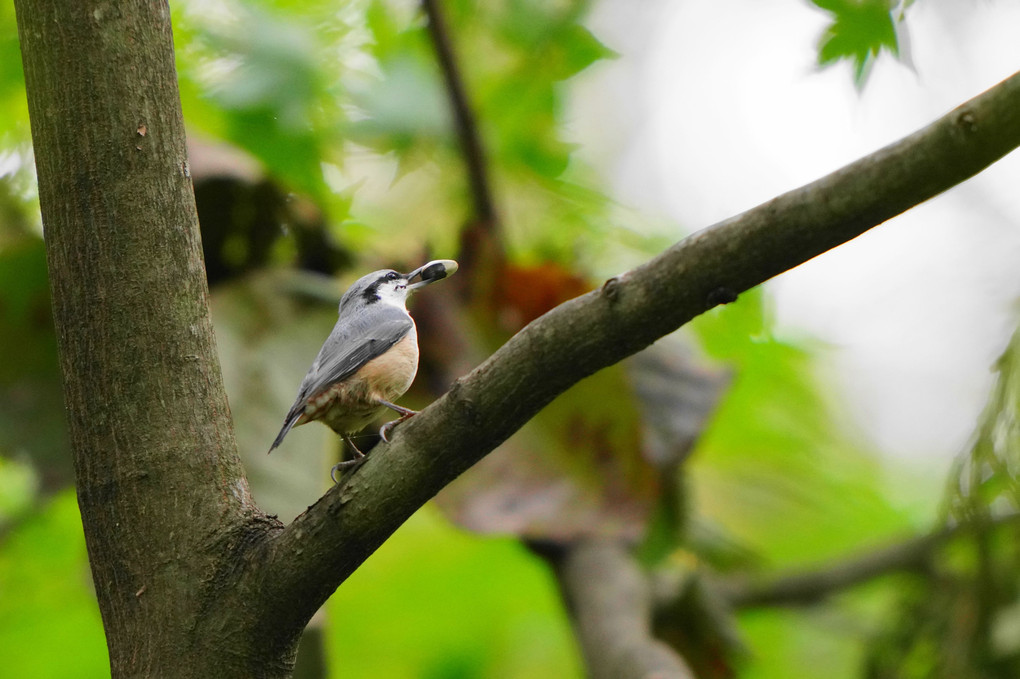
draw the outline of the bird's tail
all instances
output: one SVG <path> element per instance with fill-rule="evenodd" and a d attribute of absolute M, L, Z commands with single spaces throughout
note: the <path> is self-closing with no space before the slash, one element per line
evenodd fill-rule
<path fill-rule="evenodd" d="M 282 442 L 286 435 L 297 422 L 303 413 L 303 408 L 292 408 L 288 414 L 280 431 L 271 446 L 267 454 L 271 454 Z"/>

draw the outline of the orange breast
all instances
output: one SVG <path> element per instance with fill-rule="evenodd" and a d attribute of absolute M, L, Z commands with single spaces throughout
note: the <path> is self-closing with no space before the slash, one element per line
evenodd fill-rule
<path fill-rule="evenodd" d="M 419 353 L 415 326 L 412 324 L 410 332 L 387 352 L 366 363 L 353 378 L 363 380 L 372 399 L 382 399 L 392 402 L 404 394 L 409 388 L 417 372 Z"/>
<path fill-rule="evenodd" d="M 366 363 L 352 376 L 309 399 L 304 412 L 295 424 L 299 425 L 317 419 L 331 427 L 336 432 L 344 434 L 357 432 L 370 423 L 386 407 L 378 405 L 380 400 L 393 402 L 405 393 L 412 383 L 417 371 L 419 353 L 415 328 L 413 324 L 408 334 L 388 351 Z"/>

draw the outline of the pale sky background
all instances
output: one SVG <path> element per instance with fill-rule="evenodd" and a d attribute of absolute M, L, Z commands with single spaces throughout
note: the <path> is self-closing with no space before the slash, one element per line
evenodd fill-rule
<path fill-rule="evenodd" d="M 687 230 L 697 230 L 822 176 L 921 127 L 1020 69 L 1020 7 L 1017 3 L 958 0 L 920 0 L 907 13 L 912 68 L 886 55 L 877 63 L 863 92 L 854 90 L 848 63 L 820 71 L 815 65 L 817 41 L 828 21 L 825 14 L 797 0 L 629 1 L 598 3 L 590 24 L 595 34 L 623 57 L 595 67 L 581 84 L 574 127 L 597 160 L 614 159 L 609 178 L 618 201 L 653 215 L 666 215 Z M 1015 326 L 1020 294 L 1020 153 L 1014 153 L 974 180 L 769 283 L 783 333 L 818 338 L 830 346 L 825 360 L 853 420 L 889 457 L 944 469 L 965 446 L 992 384 L 990 368 Z"/>

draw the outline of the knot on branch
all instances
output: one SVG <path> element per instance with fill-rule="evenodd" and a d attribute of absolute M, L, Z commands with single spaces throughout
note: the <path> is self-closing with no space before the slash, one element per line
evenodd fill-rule
<path fill-rule="evenodd" d="M 481 423 L 481 417 L 473 400 L 463 394 L 463 378 L 457 378 L 449 390 L 448 395 L 454 410 L 472 426 L 479 426 Z"/>
<path fill-rule="evenodd" d="M 976 132 L 978 127 L 976 116 L 974 114 L 969 108 L 963 108 L 957 115 L 955 119 L 956 126 L 964 131 L 965 133 L 972 134 Z"/>
<path fill-rule="evenodd" d="M 620 282 L 618 277 L 612 277 L 605 281 L 601 288 L 601 293 L 604 298 L 611 303 L 615 303 L 618 300 L 620 292 Z"/>
<path fill-rule="evenodd" d="M 710 291 L 706 297 L 706 305 L 708 309 L 721 305 L 728 304 L 734 302 L 738 299 L 738 294 L 730 288 L 720 286 Z"/>

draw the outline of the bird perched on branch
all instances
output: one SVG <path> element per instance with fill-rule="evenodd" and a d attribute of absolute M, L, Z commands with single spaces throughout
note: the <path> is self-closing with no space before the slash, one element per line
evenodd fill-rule
<path fill-rule="evenodd" d="M 344 294 L 340 302 L 337 322 L 300 386 L 297 397 L 269 451 L 278 447 L 292 427 L 317 420 L 327 425 L 340 435 L 354 451 L 355 459 L 334 465 L 330 475 L 336 482 L 336 471 L 360 462 L 365 457 L 351 439 L 351 434 L 358 432 L 387 408 L 400 414 L 399 419 L 384 424 L 379 434 L 385 440 L 394 426 L 416 413 L 393 402 L 406 392 L 415 377 L 419 356 L 415 324 L 405 306 L 410 293 L 455 273 L 459 265 L 453 260 L 434 260 L 406 275 L 389 269 L 377 271 L 358 279 Z"/>

